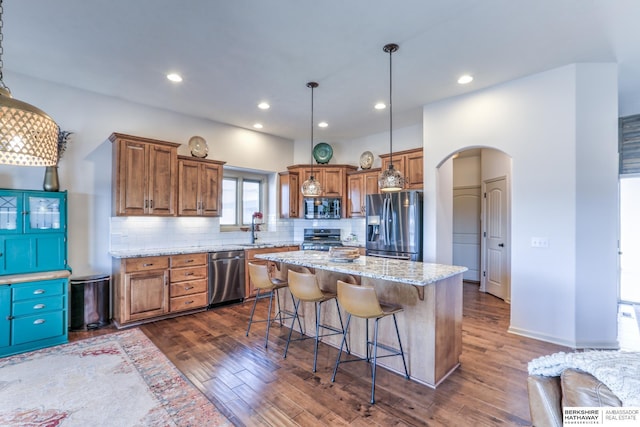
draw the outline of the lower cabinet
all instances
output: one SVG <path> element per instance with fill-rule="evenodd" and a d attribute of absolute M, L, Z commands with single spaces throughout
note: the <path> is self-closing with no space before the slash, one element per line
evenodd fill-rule
<path fill-rule="evenodd" d="M 68 341 L 68 280 L 69 272 L 65 270 L 58 272 L 50 272 L 39 274 L 29 274 L 22 276 L 14 276 L 10 279 L 0 277 L 0 357 L 65 343 Z M 36 278 L 36 280 L 29 280 L 29 276 Z"/>
<path fill-rule="evenodd" d="M 114 280 L 114 323 L 119 327 L 135 324 L 157 319 L 174 313 L 206 308 L 207 304 L 207 253 L 166 256 L 131 258 L 114 260 L 113 276 Z"/>
<path fill-rule="evenodd" d="M 256 264 L 267 265 L 271 276 L 274 277 L 285 279 L 287 275 L 286 271 L 278 270 L 279 264 L 274 262 L 255 258 L 258 254 L 266 253 L 281 252 L 296 251 L 300 250 L 299 246 L 291 246 L 275 247 L 265 248 L 245 249 L 245 299 L 254 298 L 257 292 L 250 279 L 248 264 L 250 262 Z"/>

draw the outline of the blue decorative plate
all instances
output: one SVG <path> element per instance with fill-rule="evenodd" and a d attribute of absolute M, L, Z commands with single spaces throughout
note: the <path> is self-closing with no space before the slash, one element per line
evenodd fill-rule
<path fill-rule="evenodd" d="M 313 150 L 313 156 L 317 163 L 321 164 L 325 164 L 329 162 L 332 157 L 333 153 L 332 147 L 328 143 L 321 142 L 316 145 Z"/>

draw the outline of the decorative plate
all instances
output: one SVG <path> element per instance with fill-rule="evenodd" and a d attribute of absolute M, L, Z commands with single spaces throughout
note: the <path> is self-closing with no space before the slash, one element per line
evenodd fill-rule
<path fill-rule="evenodd" d="M 321 142 L 316 145 L 313 150 L 313 156 L 317 163 L 321 164 L 325 164 L 329 162 L 332 157 L 333 153 L 332 147 L 328 143 Z"/>
<path fill-rule="evenodd" d="M 208 153 L 208 148 L 207 143 L 205 139 L 199 136 L 194 136 L 190 138 L 188 145 L 191 151 L 192 156 L 202 158 L 206 157 Z"/>
<path fill-rule="evenodd" d="M 366 151 L 361 154 L 360 159 L 360 165 L 363 170 L 372 168 L 374 157 L 371 151 Z"/>

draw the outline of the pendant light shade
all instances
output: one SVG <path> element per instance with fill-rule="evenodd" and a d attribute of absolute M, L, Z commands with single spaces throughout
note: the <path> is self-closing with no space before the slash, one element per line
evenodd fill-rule
<path fill-rule="evenodd" d="M 39 109 L 27 103 L 12 98 L 10 91 L 3 82 L 2 64 L 2 29 L 3 25 L 2 16 L 3 8 L 0 0 L 0 164 L 7 164 L 27 166 L 53 166 L 57 164 L 58 156 L 58 126 L 49 116 Z"/>
<path fill-rule="evenodd" d="M 391 192 L 400 191 L 404 188 L 405 180 L 400 171 L 396 170 L 393 164 L 393 153 L 392 142 L 393 138 L 392 113 L 392 53 L 397 51 L 399 47 L 397 44 L 388 44 L 383 47 L 383 51 L 389 54 L 389 100 L 390 144 L 390 156 L 388 169 L 382 171 L 378 179 L 378 185 L 381 192 Z"/>
<path fill-rule="evenodd" d="M 322 187 L 319 181 L 316 180 L 313 173 L 313 137 L 314 121 L 313 117 L 314 107 L 314 103 L 313 92 L 315 88 L 319 86 L 317 82 L 308 82 L 307 87 L 311 88 L 311 151 L 310 160 L 311 168 L 310 177 L 303 182 L 301 190 L 304 197 L 319 197 L 322 193 Z"/>

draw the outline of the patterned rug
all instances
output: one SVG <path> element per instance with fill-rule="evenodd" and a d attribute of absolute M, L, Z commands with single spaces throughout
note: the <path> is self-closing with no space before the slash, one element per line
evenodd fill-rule
<path fill-rule="evenodd" d="M 228 426 L 232 424 L 196 389 L 140 330 L 136 328 L 0 359 L 0 426 L 64 426 Z"/>

